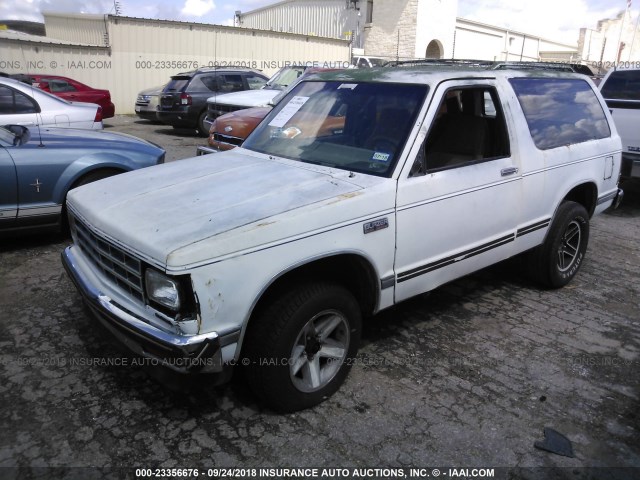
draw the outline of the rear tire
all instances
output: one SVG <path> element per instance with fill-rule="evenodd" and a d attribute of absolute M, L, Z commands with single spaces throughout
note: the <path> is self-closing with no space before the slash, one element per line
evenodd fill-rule
<path fill-rule="evenodd" d="M 314 283 L 299 286 L 278 297 L 267 306 L 250 325 L 245 339 L 244 358 L 246 378 L 253 392 L 272 408 L 282 412 L 292 412 L 315 406 L 328 398 L 336 392 L 347 376 L 357 352 L 361 331 L 361 314 L 359 306 L 352 294 L 342 286 L 330 283 Z"/>
<path fill-rule="evenodd" d="M 589 238 L 589 214 L 581 204 L 571 201 L 566 201 L 561 204 L 557 211 L 544 243 L 529 253 L 528 260 L 529 271 L 534 279 L 545 286 L 551 288 L 559 288 L 568 284 L 576 275 L 584 260 Z"/>

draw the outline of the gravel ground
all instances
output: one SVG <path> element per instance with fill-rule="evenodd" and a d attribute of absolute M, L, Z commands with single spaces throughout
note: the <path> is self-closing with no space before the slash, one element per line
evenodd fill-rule
<path fill-rule="evenodd" d="M 628 182 L 623 207 L 593 219 L 588 255 L 577 278 L 564 290 L 542 290 L 521 276 L 517 262 L 506 262 L 460 280 L 381 313 L 366 325 L 360 354 L 345 384 L 333 398 L 313 409 L 290 415 L 278 415 L 258 404 L 239 379 L 217 389 L 208 385 L 207 377 L 181 378 L 147 367 L 131 366 L 134 359 L 123 352 L 89 315 L 60 263 L 60 253 L 69 240 L 60 236 L 36 236 L 0 242 L 0 478 L 87 478 L 91 476 L 143 478 L 135 468 L 199 468 L 201 476 L 235 472 L 216 472 L 207 468 L 315 467 L 320 468 L 429 467 L 440 467 L 442 476 L 457 476 L 449 468 L 507 468 L 493 473 L 504 478 L 640 478 L 640 182 Z M 121 115 L 106 122 L 106 128 L 143 137 L 166 148 L 168 162 L 194 155 L 196 146 L 206 142 L 191 133 Z M 547 426 L 570 438 L 575 457 L 560 456 L 534 448 Z"/>

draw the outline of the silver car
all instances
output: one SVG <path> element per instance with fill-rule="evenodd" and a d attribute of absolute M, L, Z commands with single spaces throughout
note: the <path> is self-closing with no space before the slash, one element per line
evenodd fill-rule
<path fill-rule="evenodd" d="M 24 126 L 67 127 L 84 129 L 99 130 L 103 128 L 102 119 L 102 108 L 97 104 L 78 102 L 70 102 L 41 90 L 31 85 L 9 78 L 0 78 L 0 125 L 20 125 Z"/>
<path fill-rule="evenodd" d="M 166 84 L 165 85 L 153 87 L 143 90 L 138 94 L 135 105 L 135 113 L 140 118 L 152 121 L 157 121 L 156 114 L 160 96 Z"/>

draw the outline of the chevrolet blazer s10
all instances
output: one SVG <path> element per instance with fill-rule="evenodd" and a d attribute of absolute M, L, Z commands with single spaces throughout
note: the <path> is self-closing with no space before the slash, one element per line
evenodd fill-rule
<path fill-rule="evenodd" d="M 67 203 L 74 243 L 62 253 L 65 267 L 93 313 L 120 341 L 139 354 L 162 361 L 178 371 L 216 373 L 218 378 L 202 377 L 208 381 L 227 380 L 235 364 L 244 369 L 252 390 L 275 410 L 293 411 L 316 405 L 334 393 L 344 381 L 357 350 L 363 321 L 381 310 L 507 258 L 523 253 L 535 279 L 550 288 L 562 287 L 574 277 L 585 260 L 591 217 L 618 203 L 623 193 L 618 188 L 622 145 L 602 97 L 590 80 L 581 75 L 544 72 L 440 70 L 415 68 L 351 70 L 313 75 L 300 82 L 262 121 L 240 148 L 213 155 L 187 159 L 110 178 L 70 191 Z"/>

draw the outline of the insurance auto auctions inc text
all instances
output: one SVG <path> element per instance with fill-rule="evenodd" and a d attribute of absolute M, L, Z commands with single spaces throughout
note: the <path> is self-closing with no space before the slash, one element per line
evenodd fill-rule
<path fill-rule="evenodd" d="M 444 469 L 430 468 L 296 468 L 252 468 L 246 469 L 228 468 L 213 468 L 206 471 L 207 476 L 218 478 L 264 479 L 271 478 L 316 478 L 331 479 L 346 478 L 351 479 L 355 478 L 378 479 L 403 478 L 437 478 L 441 477 L 460 478 L 495 478 L 495 469 L 463 468 L 448 468 Z M 144 477 L 144 469 L 137 469 L 135 475 L 139 478 Z"/>

